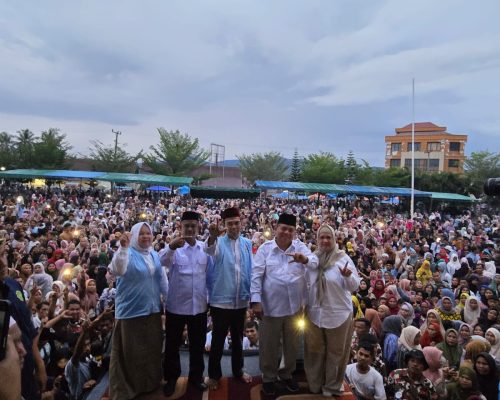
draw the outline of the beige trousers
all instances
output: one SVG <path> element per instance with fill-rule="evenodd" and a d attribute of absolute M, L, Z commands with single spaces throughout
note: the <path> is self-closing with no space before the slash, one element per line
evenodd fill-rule
<path fill-rule="evenodd" d="M 319 328 L 308 319 L 305 331 L 305 346 L 304 365 L 307 379 L 311 392 L 316 393 L 322 392 L 327 395 L 342 395 L 344 376 L 350 353 L 350 347 L 353 329 L 352 316 L 351 314 L 345 322 L 338 327 L 333 329 Z"/>
<path fill-rule="evenodd" d="M 264 382 L 273 382 L 279 379 L 283 380 L 290 379 L 296 367 L 296 359 L 298 347 L 298 343 L 299 331 L 297 327 L 297 320 L 301 314 L 297 313 L 296 315 L 281 317 L 263 317 L 259 326 L 259 360 Z M 280 359 L 283 354 L 283 361 L 280 367 Z"/>

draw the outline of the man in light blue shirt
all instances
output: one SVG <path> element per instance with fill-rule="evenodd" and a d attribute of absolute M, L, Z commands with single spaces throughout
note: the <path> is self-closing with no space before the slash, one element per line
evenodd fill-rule
<path fill-rule="evenodd" d="M 250 284 L 252 265 L 252 244 L 250 240 L 241 236 L 241 219 L 239 209 L 232 207 L 222 211 L 222 218 L 224 222 L 224 229 L 214 224 L 209 227 L 210 236 L 205 244 L 205 251 L 214 258 L 214 267 L 209 269 L 208 282 L 210 309 L 213 325 L 212 338 L 208 368 L 209 378 L 209 387 L 213 390 L 217 389 L 219 380 L 222 376 L 221 361 L 224 343 L 229 329 L 231 334 L 232 344 L 231 362 L 233 376 L 249 384 L 253 379 L 243 369 L 244 362 L 242 344 L 245 318 L 250 298 Z"/>
<path fill-rule="evenodd" d="M 164 378 L 167 382 L 164 387 L 164 395 L 171 396 L 175 391 L 176 383 L 181 373 L 179 350 L 182 340 L 183 329 L 187 324 L 190 358 L 189 383 L 202 392 L 207 389 L 207 385 L 203 382 L 204 360 L 203 355 L 204 351 L 207 323 L 207 299 L 206 276 L 208 264 L 212 258 L 205 253 L 203 242 L 196 240 L 199 230 L 199 214 L 192 211 L 185 211 L 181 218 L 181 236 L 174 239 L 160 254 L 161 263 L 168 268 L 168 276 L 170 287 L 166 303 L 166 329 L 164 367 Z"/>

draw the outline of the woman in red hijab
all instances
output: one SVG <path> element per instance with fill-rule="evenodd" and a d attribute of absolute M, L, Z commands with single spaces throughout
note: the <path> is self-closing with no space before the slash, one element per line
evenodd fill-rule
<path fill-rule="evenodd" d="M 372 287 L 373 288 L 373 292 L 372 292 L 378 300 L 382 295 L 386 294 L 385 293 L 385 288 L 384 281 L 380 279 L 377 279 Z"/>
<path fill-rule="evenodd" d="M 420 344 L 423 348 L 429 346 L 434 346 L 443 341 L 443 337 L 441 333 L 440 326 L 438 323 L 429 323 L 427 327 L 423 333 L 420 340 Z"/>
<path fill-rule="evenodd" d="M 389 308 L 391 316 L 392 315 L 397 315 L 399 312 L 399 307 L 398 302 L 395 296 L 390 296 L 387 301 L 387 305 Z"/>
<path fill-rule="evenodd" d="M 51 257 L 47 262 L 49 264 L 51 263 L 55 263 L 57 260 L 62 259 L 64 258 L 64 254 L 63 250 L 60 249 L 56 249 L 53 253 L 52 259 Z"/>

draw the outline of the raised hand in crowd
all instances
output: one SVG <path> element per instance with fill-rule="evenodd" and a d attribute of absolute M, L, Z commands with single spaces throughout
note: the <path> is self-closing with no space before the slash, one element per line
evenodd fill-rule
<path fill-rule="evenodd" d="M 128 248 L 130 244 L 131 233 L 129 232 L 124 232 L 120 237 L 120 246 L 124 248 Z"/>
<path fill-rule="evenodd" d="M 226 232 L 226 228 L 219 224 L 213 223 L 211 224 L 210 224 L 208 228 L 209 230 L 209 235 L 212 237 L 216 237 L 220 236 Z"/>
<path fill-rule="evenodd" d="M 175 238 L 170 242 L 169 246 L 171 250 L 175 250 L 179 248 L 183 247 L 186 241 L 182 236 L 180 236 Z"/>
<path fill-rule="evenodd" d="M 347 277 L 351 276 L 352 272 L 348 267 L 348 263 L 347 261 L 344 267 L 344 268 L 339 267 L 340 271 L 342 276 Z"/>
<path fill-rule="evenodd" d="M 208 226 L 209 234 L 208 244 L 211 245 L 214 243 L 217 238 L 226 232 L 226 228 L 218 224 L 213 223 Z"/>

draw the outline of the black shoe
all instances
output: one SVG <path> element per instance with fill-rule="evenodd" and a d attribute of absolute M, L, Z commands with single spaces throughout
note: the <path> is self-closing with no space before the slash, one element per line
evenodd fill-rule
<path fill-rule="evenodd" d="M 293 379 L 287 379 L 282 381 L 285 385 L 287 391 L 290 392 L 295 393 L 299 391 L 299 386 L 295 380 Z"/>
<path fill-rule="evenodd" d="M 208 385 L 206 384 L 202 381 L 189 380 L 188 382 L 195 388 L 200 391 L 202 392 L 208 389 Z"/>
<path fill-rule="evenodd" d="M 169 397 L 173 395 L 175 391 L 176 387 L 176 384 L 177 380 L 170 380 L 165 384 L 163 388 L 163 392 L 166 397 Z"/>
<path fill-rule="evenodd" d="M 262 390 L 265 395 L 275 395 L 276 391 L 275 384 L 274 382 L 264 382 L 262 385 Z"/>

